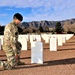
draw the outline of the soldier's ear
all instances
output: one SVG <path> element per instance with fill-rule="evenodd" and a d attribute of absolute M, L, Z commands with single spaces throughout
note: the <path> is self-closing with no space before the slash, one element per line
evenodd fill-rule
<path fill-rule="evenodd" d="M 12 19 L 16 20 L 18 18 L 15 17 Z"/>

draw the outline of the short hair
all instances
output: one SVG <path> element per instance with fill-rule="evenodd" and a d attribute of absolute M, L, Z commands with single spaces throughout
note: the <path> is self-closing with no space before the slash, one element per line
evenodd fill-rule
<path fill-rule="evenodd" d="M 21 14 L 17 13 L 15 15 L 14 13 L 13 19 L 17 18 L 18 20 L 22 21 L 23 20 L 23 16 Z"/>

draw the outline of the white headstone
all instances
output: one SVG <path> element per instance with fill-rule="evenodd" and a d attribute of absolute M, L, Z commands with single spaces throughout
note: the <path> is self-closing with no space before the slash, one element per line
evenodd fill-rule
<path fill-rule="evenodd" d="M 29 35 L 25 35 L 26 40 L 29 41 Z"/>
<path fill-rule="evenodd" d="M 45 41 L 45 43 L 49 43 L 49 39 L 47 38 Z"/>
<path fill-rule="evenodd" d="M 41 36 L 39 35 L 35 35 L 36 42 L 37 41 L 41 41 Z"/>
<path fill-rule="evenodd" d="M 49 41 L 51 34 L 41 34 L 41 36 L 43 39 L 44 41 L 45 39 L 45 43 L 49 43 L 50 39 Z"/>
<path fill-rule="evenodd" d="M 27 50 L 27 39 L 24 37 L 20 36 L 18 40 L 22 45 L 22 49 L 20 50 Z"/>
<path fill-rule="evenodd" d="M 62 38 L 62 43 L 65 43 L 66 41 L 66 36 L 63 35 Z"/>
<path fill-rule="evenodd" d="M 46 38 L 46 34 L 41 34 L 41 36 L 43 39 L 44 41 Z"/>
<path fill-rule="evenodd" d="M 45 43 L 49 43 L 50 41 L 50 35 L 46 35 Z"/>
<path fill-rule="evenodd" d="M 62 36 L 60 35 L 58 35 L 58 46 L 62 46 L 63 44 L 62 40 Z"/>
<path fill-rule="evenodd" d="M 30 43 L 34 43 L 33 42 L 35 39 L 35 35 L 30 35 Z"/>
<path fill-rule="evenodd" d="M 27 50 L 27 42 L 26 38 L 23 38 L 21 44 L 22 42 L 22 50 Z"/>
<path fill-rule="evenodd" d="M 75 34 L 66 34 L 66 40 L 68 40 Z"/>
<path fill-rule="evenodd" d="M 3 40 L 4 36 L 2 34 L 0 37 L 1 41 L 1 45 L 3 45 Z"/>
<path fill-rule="evenodd" d="M 56 37 L 52 37 L 51 39 L 50 37 L 50 51 L 57 51 L 57 38 Z"/>
<path fill-rule="evenodd" d="M 1 38 L 0 40 L 0 51 L 1 49 Z"/>
<path fill-rule="evenodd" d="M 42 42 L 36 41 L 32 43 L 31 44 L 31 63 L 34 63 L 43 64 L 43 46 Z"/>

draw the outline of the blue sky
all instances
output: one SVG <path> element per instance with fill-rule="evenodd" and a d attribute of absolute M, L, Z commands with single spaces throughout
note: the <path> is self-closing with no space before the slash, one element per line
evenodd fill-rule
<path fill-rule="evenodd" d="M 13 17 L 14 14 L 16 13 L 20 13 L 22 14 L 24 18 L 23 21 L 27 22 L 36 21 L 46 20 L 51 21 L 55 21 L 64 20 L 68 19 L 75 18 L 75 0 L 0 0 L 0 23 L 1 25 L 5 25 L 12 21 Z"/>

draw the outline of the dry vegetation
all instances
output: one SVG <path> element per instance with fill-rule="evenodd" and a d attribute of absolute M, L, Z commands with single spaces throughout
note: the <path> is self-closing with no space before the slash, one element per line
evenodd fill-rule
<path fill-rule="evenodd" d="M 65 32 L 71 32 L 75 33 L 75 23 L 71 24 L 70 22 L 65 22 L 63 27 Z"/>

